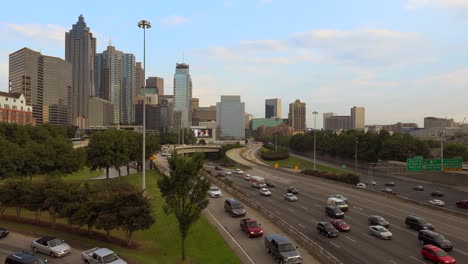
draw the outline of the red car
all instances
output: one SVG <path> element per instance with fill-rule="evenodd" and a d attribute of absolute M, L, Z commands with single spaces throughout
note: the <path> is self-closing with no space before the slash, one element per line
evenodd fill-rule
<path fill-rule="evenodd" d="M 240 226 L 242 231 L 246 232 L 248 237 L 259 237 L 263 235 L 263 230 L 259 225 L 256 220 L 247 218 L 240 220 Z"/>
<path fill-rule="evenodd" d="M 350 230 L 350 226 L 342 220 L 340 219 L 334 219 L 330 221 L 330 222 L 336 229 L 343 232 L 344 231 L 348 231 Z"/>
<path fill-rule="evenodd" d="M 468 200 L 462 200 L 457 202 L 456 201 L 456 205 L 459 207 L 464 208 L 468 208 Z"/>
<path fill-rule="evenodd" d="M 432 245 L 425 245 L 422 249 L 421 253 L 422 253 L 423 258 L 431 261 L 436 263 L 447 264 L 455 264 L 456 260 L 452 257 L 447 254 L 444 250 L 436 246 Z"/>

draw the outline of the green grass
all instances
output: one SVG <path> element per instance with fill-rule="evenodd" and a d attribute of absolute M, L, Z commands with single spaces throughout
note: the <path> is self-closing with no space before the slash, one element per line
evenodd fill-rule
<path fill-rule="evenodd" d="M 103 170 L 95 170 L 93 171 L 86 167 L 85 168 L 77 172 L 61 176 L 60 177 L 66 182 L 79 182 L 101 176 L 104 172 Z M 34 181 L 39 181 L 43 180 L 47 177 L 56 177 L 53 175 L 36 175 L 32 177 L 33 182 Z"/>
<path fill-rule="evenodd" d="M 279 168 L 293 168 L 297 165 L 299 168 L 299 170 L 308 169 L 312 169 L 315 167 L 314 166 L 313 162 L 312 162 L 302 159 L 290 156 L 288 159 L 281 160 L 275 161 L 264 161 L 272 165 L 276 163 L 278 163 Z M 319 171 L 325 171 L 334 173 L 339 174 L 344 174 L 348 172 L 342 170 L 331 167 L 325 166 L 317 163 L 315 168 Z"/>
<path fill-rule="evenodd" d="M 13 230 L 18 230 L 37 235 L 41 235 L 45 234 L 59 236 L 64 239 L 90 248 L 95 246 L 104 247 L 108 247 L 114 250 L 125 259 L 129 260 L 133 263 L 150 264 L 180 263 L 181 255 L 181 249 L 177 222 L 174 215 L 166 215 L 161 208 L 164 202 L 157 187 L 157 181 L 161 176 L 156 171 L 152 170 L 147 172 L 147 193 L 153 197 L 152 202 L 155 214 L 156 222 L 150 229 L 134 233 L 132 239 L 140 245 L 137 250 L 125 248 L 103 242 L 92 240 L 86 237 L 58 231 L 53 232 L 50 228 L 15 223 L 7 221 L 1 221 L 2 225 Z M 239 259 L 226 244 L 217 232 L 208 222 L 202 214 L 200 219 L 193 225 L 189 233 L 186 243 L 186 254 L 192 263 L 202 263 L 213 264 L 224 263 L 229 264 L 240 263 Z M 141 187 L 141 174 L 137 173 L 122 178 L 132 184 Z M 23 209 L 21 214 L 23 218 L 33 219 L 33 213 Z M 124 237 L 122 231 L 113 231 L 111 235 L 120 238 Z M 10 216 L 15 214 L 14 208 L 9 208 L 5 214 Z M 43 213 L 41 220 L 48 220 L 48 213 Z M 64 219 L 59 219 L 57 223 L 65 223 Z M 80 176 L 69 177 L 72 179 L 79 178 Z"/>

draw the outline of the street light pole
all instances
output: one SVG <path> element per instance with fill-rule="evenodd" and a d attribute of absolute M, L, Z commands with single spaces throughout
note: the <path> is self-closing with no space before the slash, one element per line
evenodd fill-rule
<path fill-rule="evenodd" d="M 441 130 L 440 135 L 441 151 L 441 173 L 445 172 L 444 171 L 444 155 L 443 150 L 444 144 L 443 146 L 444 136 L 444 132 L 445 131 Z"/>
<path fill-rule="evenodd" d="M 355 137 L 355 173 L 358 174 L 357 169 L 357 153 L 358 139 L 359 138 Z"/>
<path fill-rule="evenodd" d="M 318 113 L 317 111 L 313 111 L 314 119 L 314 172 L 316 169 L 316 118 Z"/>
<path fill-rule="evenodd" d="M 143 132 L 142 154 L 142 191 L 145 192 L 146 186 L 146 176 L 145 172 L 146 168 L 145 164 L 146 160 L 145 155 L 146 157 L 146 85 L 144 85 L 143 88 L 143 129 L 142 134 Z M 146 67 L 146 62 L 145 58 L 146 54 L 146 29 L 151 27 L 151 23 L 146 20 L 142 20 L 138 22 L 138 26 L 139 28 L 143 28 L 144 34 L 144 45 L 143 49 L 144 51 L 143 65 L 143 71 L 145 77 Z"/>

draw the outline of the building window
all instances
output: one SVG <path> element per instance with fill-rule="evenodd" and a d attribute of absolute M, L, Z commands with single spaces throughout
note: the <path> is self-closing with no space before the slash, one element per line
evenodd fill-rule
<path fill-rule="evenodd" d="M 8 97 L 7 98 L 6 96 L 5 101 L 8 101 Z"/>
<path fill-rule="evenodd" d="M 21 100 L 21 104 L 23 104 L 23 100 Z"/>
<path fill-rule="evenodd" d="M 17 110 L 17 106 L 15 105 L 13 105 L 12 108 L 13 110 Z"/>
<path fill-rule="evenodd" d="M 16 99 L 13 99 L 13 102 L 16 102 Z"/>

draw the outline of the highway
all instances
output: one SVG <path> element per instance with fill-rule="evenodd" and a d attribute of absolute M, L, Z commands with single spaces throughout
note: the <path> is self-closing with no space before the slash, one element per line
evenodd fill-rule
<path fill-rule="evenodd" d="M 321 245 L 328 251 L 345 263 L 427 263 L 420 254 L 421 247 L 417 238 L 417 232 L 406 227 L 404 223 L 405 217 L 410 214 L 414 214 L 424 217 L 435 226 L 436 230 L 454 243 L 454 250 L 448 253 L 456 258 L 458 263 L 468 263 L 468 221 L 444 214 L 440 212 L 405 203 L 363 191 L 357 188 L 344 186 L 309 176 L 281 172 L 271 168 L 266 168 L 244 160 L 240 155 L 240 149 L 229 150 L 227 154 L 231 159 L 254 168 L 246 172 L 252 175 L 264 176 L 278 186 L 271 188 L 272 197 L 264 197 L 259 194 L 258 190 L 250 186 L 248 181 L 243 180 L 243 176 L 234 174 L 228 177 L 247 194 L 253 198 L 258 197 L 258 203 L 267 208 L 274 214 L 287 222 L 307 236 Z M 341 233 L 338 238 L 330 239 L 318 234 L 316 227 L 317 221 L 329 221 L 324 212 L 327 198 L 332 194 L 341 194 L 347 197 L 350 203 L 350 210 L 346 212 L 344 220 L 351 226 L 351 233 Z M 369 236 L 368 231 L 367 217 L 373 214 L 381 215 L 391 223 L 389 230 L 393 233 L 393 240 L 385 241 Z M 287 202 L 282 197 L 288 186 L 296 186 L 300 192 L 298 202 Z M 245 154 L 249 155 L 256 150 L 248 150 Z"/>

